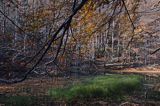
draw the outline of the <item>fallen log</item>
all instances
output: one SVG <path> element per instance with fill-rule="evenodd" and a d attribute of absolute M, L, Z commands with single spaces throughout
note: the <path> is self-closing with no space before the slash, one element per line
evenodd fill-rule
<path fill-rule="evenodd" d="M 131 68 L 143 66 L 143 64 L 139 63 L 124 63 L 126 64 L 120 63 L 115 63 L 111 64 L 105 64 L 104 67 L 108 69 L 115 69 L 128 68 L 130 67 Z"/>

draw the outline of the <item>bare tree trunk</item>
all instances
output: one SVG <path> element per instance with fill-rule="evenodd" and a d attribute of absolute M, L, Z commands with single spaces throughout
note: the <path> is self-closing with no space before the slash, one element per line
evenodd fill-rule
<path fill-rule="evenodd" d="M 115 25 L 115 21 L 113 19 L 112 26 L 112 36 L 111 34 L 112 38 L 112 48 L 111 46 L 112 50 L 112 59 L 111 59 L 113 62 L 114 54 L 114 38 L 115 32 L 114 31 Z"/>
<path fill-rule="evenodd" d="M 118 34 L 118 40 L 117 38 L 118 41 L 117 50 L 118 62 L 121 60 L 119 60 L 120 54 L 120 39 Z"/>
<path fill-rule="evenodd" d="M 145 54 L 144 60 L 144 64 L 147 65 L 147 59 L 148 61 L 147 55 L 148 57 L 147 46 L 147 39 L 144 44 L 144 47 L 145 51 L 144 49 L 145 53 L 144 56 Z"/>
<path fill-rule="evenodd" d="M 2 28 L 3 34 L 3 46 L 6 46 L 5 42 L 6 38 L 5 39 L 6 34 L 5 36 L 6 32 L 5 33 L 6 28 L 6 17 L 4 15 L 3 20 L 3 30 Z M 4 5 L 6 5 L 5 1 L 2 5 L 2 9 L 4 14 L 6 15 L 6 6 Z M 2 2 L 3 2 L 3 1 L 2 0 Z"/>

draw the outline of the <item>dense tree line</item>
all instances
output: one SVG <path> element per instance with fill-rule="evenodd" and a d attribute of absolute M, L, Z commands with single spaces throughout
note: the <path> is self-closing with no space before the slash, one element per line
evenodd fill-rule
<path fill-rule="evenodd" d="M 61 73 L 70 71 L 74 67 L 81 71 L 91 71 L 96 67 L 96 61 L 103 61 L 103 65 L 107 67 L 107 64 L 129 64 L 144 65 L 158 63 L 158 48 L 159 37 L 156 33 L 160 30 L 155 28 L 155 24 L 159 27 L 157 23 L 159 22 L 159 18 L 145 25 L 141 22 L 141 18 L 144 14 L 139 11 L 140 6 L 145 4 L 143 0 L 69 0 L 0 0 L 0 22 L 2 23 L 0 29 L 0 64 L 1 82 L 10 83 L 19 82 L 25 80 L 30 73 L 34 73 L 44 75 L 48 75 Z M 158 8 L 155 4 L 153 8 Z M 150 26 L 147 29 L 146 26 Z"/>

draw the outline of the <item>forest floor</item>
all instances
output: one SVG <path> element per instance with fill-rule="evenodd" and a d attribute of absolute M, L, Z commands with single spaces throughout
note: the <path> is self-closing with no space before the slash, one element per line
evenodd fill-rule
<path fill-rule="evenodd" d="M 48 99 L 47 94 L 48 89 L 55 88 L 64 87 L 72 83 L 78 83 L 81 81 L 81 77 L 80 79 L 78 78 L 71 77 L 69 78 L 31 78 L 23 82 L 15 84 L 8 85 L 6 84 L 0 84 L 0 106 L 1 106 L 3 99 L 4 98 L 12 96 L 20 96 L 21 99 L 21 96 L 29 96 L 40 97 L 36 100 L 44 103 L 39 104 L 35 104 L 41 106 L 45 106 L 45 103 L 51 103 L 53 105 L 50 99 Z M 149 67 L 134 68 L 130 68 L 122 70 L 112 70 L 113 73 L 119 74 L 140 74 L 146 76 L 147 83 L 145 83 L 145 87 L 147 86 L 148 89 L 147 90 L 151 89 L 158 85 L 157 91 L 160 92 L 160 68 L 159 66 L 151 67 L 147 66 Z M 142 94 L 138 94 L 133 97 L 131 97 L 133 101 L 124 101 L 121 106 L 160 106 L 160 96 L 159 98 L 160 93 L 154 95 L 154 92 L 149 99 L 146 99 L 144 92 Z M 101 101 L 96 101 L 98 102 L 93 101 L 97 104 L 97 103 L 101 106 L 103 103 L 103 105 L 107 102 Z M 113 103 L 111 103 L 111 106 L 117 106 L 117 104 Z M 147 102 L 147 105 L 143 105 L 146 104 Z M 4 106 L 6 106 L 5 104 Z M 13 106 L 15 106 L 14 104 Z M 150 78 L 151 77 L 153 78 Z"/>
<path fill-rule="evenodd" d="M 145 67 L 132 68 L 128 68 L 121 70 L 113 70 L 110 72 L 121 73 L 132 73 L 146 75 L 153 76 L 157 77 L 160 76 L 160 66 L 147 66 Z"/>

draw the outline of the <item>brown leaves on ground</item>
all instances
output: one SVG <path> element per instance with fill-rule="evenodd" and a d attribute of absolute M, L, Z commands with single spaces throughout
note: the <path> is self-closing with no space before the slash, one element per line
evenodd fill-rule
<path fill-rule="evenodd" d="M 64 78 L 53 78 L 55 79 L 47 78 L 36 78 L 32 79 L 29 79 L 23 82 L 15 84 L 8 85 L 6 84 L 1 84 L 0 87 L 0 94 L 8 95 L 6 94 L 13 95 L 30 95 L 34 96 L 33 95 L 37 96 L 42 95 L 46 95 L 47 91 L 52 88 L 61 87 L 63 87 L 68 84 L 72 81 L 71 79 L 67 79 L 67 80 Z"/>

